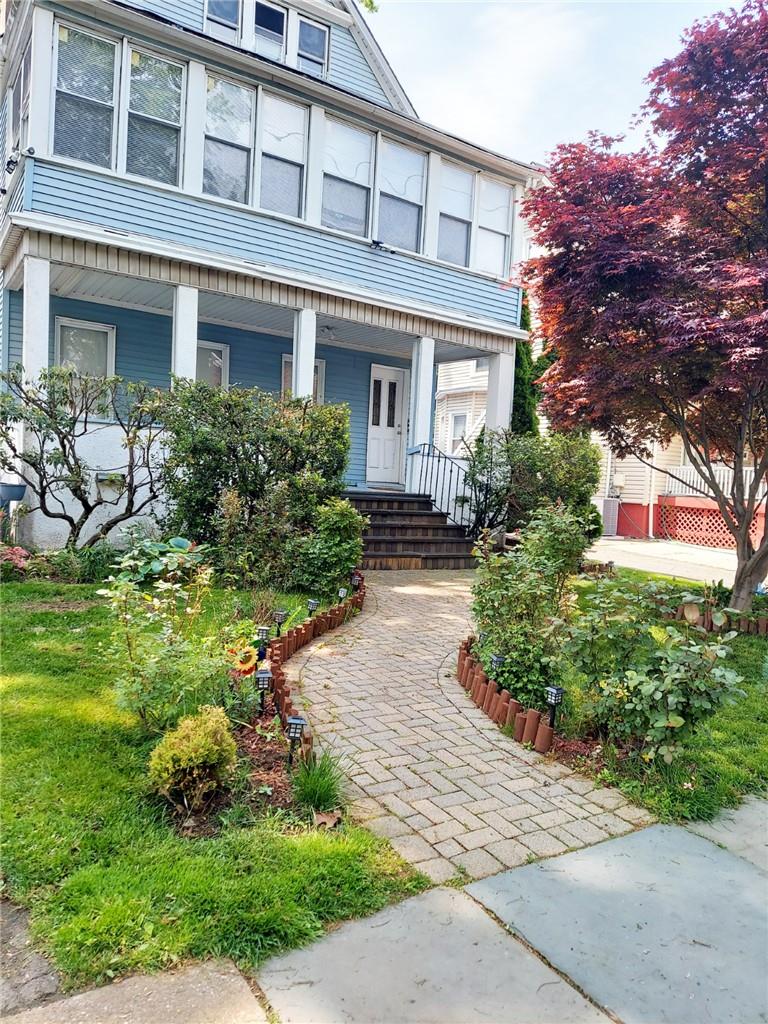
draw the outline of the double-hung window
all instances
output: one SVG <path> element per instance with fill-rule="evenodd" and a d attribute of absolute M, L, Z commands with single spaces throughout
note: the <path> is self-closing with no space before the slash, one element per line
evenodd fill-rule
<path fill-rule="evenodd" d="M 208 194 L 243 203 L 249 200 L 255 95 L 253 91 L 224 79 L 208 76 L 206 110 L 203 180 L 203 191 Z"/>
<path fill-rule="evenodd" d="M 260 206 L 264 209 L 301 218 L 303 209 L 304 179 L 306 157 L 308 112 L 306 107 L 287 101 L 265 92 L 261 106 L 261 139 L 262 149 L 260 183 Z"/>
<path fill-rule="evenodd" d="M 133 48 L 130 52 L 130 74 L 126 169 L 129 173 L 171 184 L 178 184 L 180 160 L 182 104 L 184 81 L 184 70 L 182 66 Z"/>
<path fill-rule="evenodd" d="M 511 223 L 512 193 L 510 188 L 496 181 L 481 176 L 479 191 L 478 216 L 478 224 L 474 258 L 475 269 L 494 274 L 500 278 L 506 275 L 509 259 Z"/>
<path fill-rule="evenodd" d="M 208 30 L 210 34 L 229 42 L 236 42 L 239 27 L 240 5 L 240 0 L 208 0 L 206 16 Z"/>
<path fill-rule="evenodd" d="M 297 59 L 297 66 L 299 70 L 319 77 L 324 77 L 326 72 L 328 43 L 328 28 L 299 17 L 299 25 Z"/>
<path fill-rule="evenodd" d="M 454 413 L 451 417 L 450 444 L 450 453 L 455 454 L 459 452 L 463 445 L 467 427 L 467 415 Z"/>
<path fill-rule="evenodd" d="M 114 326 L 65 318 L 55 318 L 55 361 L 57 365 L 73 369 L 80 376 L 109 377 L 115 373 L 115 336 L 116 330 Z"/>
<path fill-rule="evenodd" d="M 213 387 L 227 388 L 229 384 L 229 345 L 199 340 L 197 344 L 196 363 L 196 380 L 204 382 Z"/>
<path fill-rule="evenodd" d="M 438 259 L 463 266 L 469 266 L 471 231 L 472 226 L 475 174 L 459 168 L 451 164 L 444 162 L 442 166 L 440 194 L 440 209 L 438 243 Z"/>
<path fill-rule="evenodd" d="M 254 48 L 257 53 L 277 61 L 283 61 L 285 53 L 286 25 L 287 19 L 286 10 L 270 3 L 258 2 L 255 5 L 255 28 Z"/>
<path fill-rule="evenodd" d="M 11 91 L 11 126 L 10 141 L 12 150 L 23 150 L 27 145 L 29 110 L 30 79 L 31 61 L 31 48 L 29 45 L 25 52 L 18 72 Z"/>
<path fill-rule="evenodd" d="M 367 235 L 369 227 L 371 184 L 374 146 L 374 135 L 342 122 L 329 119 L 326 124 L 322 212 L 322 222 L 324 226 L 363 236 Z"/>
<path fill-rule="evenodd" d="M 379 202 L 377 236 L 380 241 L 414 252 L 420 250 L 426 171 L 426 155 L 385 139 L 381 145 L 379 160 Z"/>
<path fill-rule="evenodd" d="M 60 24 L 57 33 L 57 63 L 53 150 L 55 154 L 104 167 L 113 166 L 116 80 L 116 44 L 112 42 Z"/>

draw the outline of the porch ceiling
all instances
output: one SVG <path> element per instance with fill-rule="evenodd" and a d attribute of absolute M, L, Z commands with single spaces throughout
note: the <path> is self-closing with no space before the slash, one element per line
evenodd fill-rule
<path fill-rule="evenodd" d="M 154 281 L 56 263 L 51 263 L 51 291 L 58 296 L 105 304 L 114 304 L 167 316 L 173 315 L 174 286 Z M 293 336 L 293 312 L 292 308 L 201 290 L 199 298 L 199 320 L 287 337 Z M 319 313 L 318 317 L 317 342 L 333 346 L 368 351 L 410 360 L 414 335 Z M 478 357 L 489 354 L 484 350 L 437 341 L 435 351 L 436 362 L 445 362 Z"/>

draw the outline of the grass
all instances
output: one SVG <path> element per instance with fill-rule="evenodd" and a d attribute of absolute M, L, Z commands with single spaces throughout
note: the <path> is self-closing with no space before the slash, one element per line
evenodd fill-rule
<path fill-rule="evenodd" d="M 293 786 L 294 794 L 299 804 L 320 812 L 332 811 L 343 804 L 343 790 L 345 776 L 342 763 L 329 750 L 324 750 L 320 755 L 299 763 L 293 776 Z"/>
<path fill-rule="evenodd" d="M 733 641 L 731 665 L 743 678 L 744 697 L 733 704 L 721 708 L 700 726 L 678 759 L 670 766 L 661 765 L 644 768 L 624 762 L 610 764 L 600 778 L 617 786 L 635 801 L 644 805 L 665 821 L 710 819 L 722 808 L 736 806 L 746 793 L 764 794 L 768 788 L 768 643 L 764 636 L 740 635 Z M 671 578 L 637 570 L 619 569 L 616 576 L 622 581 L 645 582 L 652 579 L 667 581 Z M 579 583 L 579 594 L 586 594 L 594 583 Z M 703 584 L 686 582 L 692 590 L 701 588 Z"/>
<path fill-rule="evenodd" d="M 30 907 L 33 935 L 72 987 L 98 982 L 132 971 L 151 971 L 192 958 L 229 955 L 247 970 L 271 954 L 308 942 L 335 921 L 371 913 L 391 901 L 420 890 L 426 884 L 385 843 L 364 830 L 347 826 L 336 832 L 318 832 L 283 814 L 257 820 L 230 812 L 220 833 L 213 838 L 185 839 L 176 834 L 159 804 L 148 796 L 145 771 L 148 754 L 155 741 L 142 732 L 135 718 L 116 709 L 102 649 L 109 639 L 109 616 L 93 586 L 38 583 L 5 585 L 3 615 L 3 861 L 7 895 Z M 218 593 L 206 612 L 209 625 L 228 621 L 242 595 Z"/>

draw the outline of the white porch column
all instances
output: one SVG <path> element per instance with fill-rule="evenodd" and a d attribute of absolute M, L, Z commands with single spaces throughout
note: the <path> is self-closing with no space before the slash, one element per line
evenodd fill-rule
<path fill-rule="evenodd" d="M 184 285 L 178 285 L 175 290 L 174 298 L 172 345 L 172 372 L 175 376 L 196 380 L 198 325 L 198 289 Z"/>
<path fill-rule="evenodd" d="M 486 408 L 486 427 L 490 430 L 506 429 L 509 425 L 511 416 L 514 391 L 515 357 L 514 352 L 510 353 L 500 353 L 491 355 L 489 360 L 488 385 Z"/>
<path fill-rule="evenodd" d="M 408 444 L 409 449 L 431 442 L 434 372 L 434 359 L 435 343 L 432 337 L 422 337 L 413 342 L 410 381 L 411 393 L 410 398 Z M 416 485 L 415 480 L 419 467 L 417 458 L 409 458 L 407 462 L 408 471 L 407 488 L 412 491 Z"/>
<path fill-rule="evenodd" d="M 48 260 L 37 257 L 26 256 L 24 260 L 23 275 L 22 361 L 26 380 L 31 380 L 49 366 L 50 308 L 50 264 Z"/>
<path fill-rule="evenodd" d="M 299 398 L 312 398 L 314 389 L 314 373 L 316 338 L 316 326 L 317 316 L 315 311 L 311 309 L 301 309 L 295 312 L 293 343 L 292 378 L 291 390 L 294 397 Z"/>

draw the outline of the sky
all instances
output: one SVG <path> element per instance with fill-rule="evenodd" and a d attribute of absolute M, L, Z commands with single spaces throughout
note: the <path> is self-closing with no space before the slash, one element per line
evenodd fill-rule
<path fill-rule="evenodd" d="M 543 162 L 557 143 L 582 140 L 590 130 L 627 135 L 626 147 L 642 143 L 643 129 L 631 125 L 648 92 L 643 80 L 652 67 L 679 51 L 682 31 L 693 22 L 733 4 L 728 0 L 636 0 L 632 2 L 551 0 L 378 0 L 379 12 L 365 16 L 422 120 L 524 162 Z"/>

